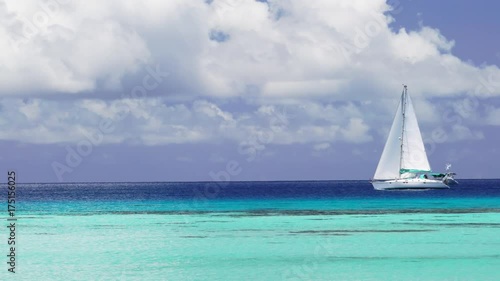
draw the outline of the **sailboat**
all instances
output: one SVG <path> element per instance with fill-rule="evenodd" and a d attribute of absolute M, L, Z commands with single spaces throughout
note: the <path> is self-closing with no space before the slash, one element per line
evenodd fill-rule
<path fill-rule="evenodd" d="M 447 165 L 446 173 L 436 173 L 432 172 L 427 156 L 415 113 L 410 96 L 407 92 L 407 85 L 404 86 L 399 105 L 386 143 L 376 170 L 372 183 L 373 187 L 377 190 L 401 190 L 424 189 L 448 189 L 449 185 L 457 183 L 452 177 L 456 174 L 449 171 L 451 165 Z"/>

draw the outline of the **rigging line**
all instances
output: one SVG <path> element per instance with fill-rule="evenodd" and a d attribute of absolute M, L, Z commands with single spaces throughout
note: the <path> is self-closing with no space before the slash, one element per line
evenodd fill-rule
<path fill-rule="evenodd" d="M 403 163 L 403 155 L 404 151 L 403 150 L 404 144 L 405 124 L 406 101 L 407 99 L 407 85 L 402 85 L 404 86 L 401 103 L 403 121 L 402 119 L 402 128 L 400 144 L 400 154 L 399 173 L 399 178 L 401 178 L 401 171 Z"/>

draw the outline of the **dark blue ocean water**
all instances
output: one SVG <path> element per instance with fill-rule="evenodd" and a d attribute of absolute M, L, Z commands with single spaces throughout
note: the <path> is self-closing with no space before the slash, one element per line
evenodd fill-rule
<path fill-rule="evenodd" d="M 164 182 L 142 183 L 62 183 L 22 184 L 18 186 L 18 200 L 23 211 L 45 212 L 127 212 L 230 211 L 283 210 L 304 210 L 317 211 L 326 210 L 347 211 L 351 210 L 378 212 L 388 211 L 417 212 L 421 210 L 437 209 L 448 210 L 486 211 L 500 208 L 500 180 L 460 180 L 460 184 L 447 190 L 409 191 L 376 191 L 368 181 L 286 181 L 264 182 L 180 182 L 172 183 Z"/>
<path fill-rule="evenodd" d="M 342 198 L 429 198 L 466 197 L 500 197 L 500 180 L 494 179 L 460 180 L 460 184 L 447 190 L 407 191 L 376 191 L 368 181 L 274 181 L 266 182 L 262 181 L 252 182 L 162 182 L 140 183 L 59 183 L 21 184 L 18 188 L 19 196 L 28 201 L 73 200 L 89 200 L 93 201 L 106 200 L 154 200 L 177 199 L 190 199 L 200 196 L 204 196 L 210 199 L 255 199 L 288 198 L 306 199 L 311 198 L 321 199 Z"/>

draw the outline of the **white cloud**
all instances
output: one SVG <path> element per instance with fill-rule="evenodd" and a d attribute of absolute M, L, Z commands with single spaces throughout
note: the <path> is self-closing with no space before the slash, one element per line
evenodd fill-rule
<path fill-rule="evenodd" d="M 346 128 L 342 129 L 341 130 L 344 139 L 350 142 L 359 143 L 369 141 L 373 138 L 371 136 L 367 135 L 369 128 L 364 122 L 362 119 L 358 118 L 351 118 Z"/>
<path fill-rule="evenodd" d="M 40 102 L 40 100 L 36 100 L 32 101 L 27 101 L 23 104 L 19 106 L 19 111 L 24 114 L 25 117 L 30 121 L 35 121 L 38 119 L 40 112 L 39 108 Z"/>
<path fill-rule="evenodd" d="M 3 66 L 0 71 L 0 92 L 5 95 L 43 93 L 48 94 L 60 92 L 67 93 L 77 93 L 96 89 L 99 82 L 102 89 L 119 87 L 124 74 L 136 72 L 142 63 L 148 61 L 150 53 L 145 42 L 137 33 L 115 19 L 96 19 L 76 7 L 75 3 L 61 4 L 55 1 L 40 2 L 36 1 L 26 1 L 24 2 L 7 2 L 0 6 L 0 14 L 8 14 L 10 19 L 1 21 L 0 27 L 2 51 L 0 57 Z M 105 8 L 101 5 L 98 9 Z"/>
<path fill-rule="evenodd" d="M 421 122 L 431 124 L 439 121 L 439 109 L 430 101 L 436 97 L 457 98 L 467 92 L 478 99 L 500 95 L 500 70 L 494 65 L 475 66 L 453 55 L 454 41 L 447 38 L 436 28 L 423 26 L 417 31 L 391 30 L 389 24 L 402 7 L 391 7 L 382 0 L 321 0 L 305 1 L 272 0 L 267 3 L 241 0 L 187 1 L 60 1 L 39 2 L 35 0 L 0 2 L 0 93 L 4 107 L 0 120 L 5 127 L 0 134 L 1 138 L 40 143 L 73 142 L 94 131 L 103 118 L 112 120 L 116 127 L 115 132 L 106 137 L 105 142 L 127 142 L 151 145 L 174 143 L 214 141 L 224 139 L 240 142 L 259 135 L 269 135 L 276 144 L 304 143 L 319 144 L 341 141 L 358 143 L 372 141 L 374 131 L 385 137 L 384 132 L 390 124 L 402 83 L 408 83 Z M 146 65 L 157 65 L 170 75 L 145 99 L 130 99 L 118 98 L 136 85 L 141 85 Z M 459 139 L 482 138 L 480 133 L 455 126 L 452 135 Z M 224 109 L 224 103 L 236 101 L 245 105 L 234 110 Z M 488 123 L 495 124 L 495 111 L 491 111 Z M 30 98 L 27 103 L 19 99 L 20 95 Z"/>
<path fill-rule="evenodd" d="M 391 7 L 382 0 L 370 1 L 335 1 L 321 0 L 310 2 L 274 0 L 268 3 L 240 0 L 188 1 L 98 1 L 70 2 L 53 0 L 53 6 L 35 1 L 1 2 L 0 13 L 4 16 L 0 26 L 3 67 L 1 71 L 0 91 L 3 95 L 53 93 L 78 93 L 84 95 L 90 91 L 119 87 L 125 76 L 135 74 L 145 63 L 153 61 L 172 72 L 173 82 L 163 85 L 167 95 L 210 95 L 222 97 L 243 95 L 247 98 L 274 99 L 304 99 L 333 97 L 351 99 L 345 95 L 355 95 L 357 99 L 375 94 L 384 97 L 393 96 L 402 82 L 407 82 L 418 96 L 453 95 L 475 90 L 479 77 L 493 75 L 500 78 L 500 71 L 497 66 L 475 67 L 449 54 L 456 42 L 447 39 L 436 29 L 424 26 L 418 31 L 407 31 L 403 29 L 394 32 L 387 26 L 393 19 L 390 14 L 399 12 L 401 7 Z M 210 34 L 214 30 L 228 37 L 223 43 L 210 40 Z M 482 94 L 500 95 L 499 83 Z"/>
<path fill-rule="evenodd" d="M 383 97 L 394 96 L 403 81 L 408 83 L 416 96 L 455 95 L 475 90 L 480 77 L 500 77 L 500 70 L 495 66 L 476 67 L 460 60 L 450 53 L 455 43 L 447 39 L 435 28 L 424 26 L 418 31 L 392 30 L 387 26 L 393 20 L 391 13 L 398 13 L 402 7 L 391 7 L 382 0 L 370 1 L 317 0 L 308 2 L 278 0 L 267 3 L 241 0 L 187 1 L 97 1 L 71 2 L 54 0 L 52 6 L 35 1 L 8 2 L 0 4 L 0 39 L 2 68 L 0 68 L 0 91 L 2 95 L 24 94 L 77 93 L 84 95 L 93 91 L 118 88 L 126 77 L 133 76 L 147 62 L 158 64 L 172 73 L 172 79 L 163 85 L 163 95 L 206 95 L 219 97 L 236 96 L 259 100 L 328 98 L 357 99 L 376 96 Z M 500 82 L 494 87 L 481 89 L 481 95 L 500 95 Z M 216 31 L 228 38 L 222 43 L 210 39 L 210 34 Z"/>
<path fill-rule="evenodd" d="M 360 118 L 352 118 L 353 112 L 360 111 L 352 104 L 335 106 L 331 104 L 325 105 L 314 103 L 308 103 L 301 106 L 296 105 L 287 107 L 265 106 L 252 107 L 245 111 L 231 112 L 224 110 L 213 102 L 198 100 L 188 104 L 170 104 L 160 97 L 146 99 L 126 99 L 107 101 L 95 99 L 88 99 L 75 102 L 71 101 L 60 102 L 48 100 L 33 99 L 24 101 L 19 99 L 5 99 L 0 102 L 1 109 L 0 124 L 4 127 L 0 132 L 0 138 L 31 143 L 74 143 L 86 138 L 100 134 L 104 135 L 103 143 L 126 142 L 136 144 L 155 145 L 177 143 L 217 142 L 223 140 L 239 143 L 258 138 L 265 139 L 265 143 L 285 144 L 302 143 L 316 143 L 337 141 L 362 142 L 372 140 L 367 127 Z M 108 132 L 100 128 L 102 122 L 109 122 L 112 129 Z"/>
<path fill-rule="evenodd" d="M 500 108 L 496 108 L 491 106 L 487 108 L 486 112 L 486 116 L 485 120 L 488 125 L 500 126 Z"/>
<path fill-rule="evenodd" d="M 456 124 L 451 127 L 451 131 L 449 136 L 448 141 L 472 140 L 477 140 L 484 139 L 484 135 L 481 131 L 472 129 L 468 127 L 463 125 Z"/>
<path fill-rule="evenodd" d="M 320 151 L 325 150 L 329 148 L 330 148 L 330 144 L 328 143 L 318 143 L 320 144 L 315 144 L 313 147 L 314 150 L 316 151 Z"/>

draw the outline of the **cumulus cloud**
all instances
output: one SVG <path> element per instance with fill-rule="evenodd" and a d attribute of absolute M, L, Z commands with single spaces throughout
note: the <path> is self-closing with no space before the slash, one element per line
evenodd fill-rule
<path fill-rule="evenodd" d="M 39 2 L 35 1 L 0 3 L 0 13 L 10 17 L 3 18 L 0 27 L 2 52 L 0 54 L 3 66 L 0 71 L 0 92 L 4 95 L 13 95 L 20 94 L 31 95 L 52 94 L 60 92 L 65 93 L 78 93 L 96 89 L 99 83 L 101 88 L 116 88 L 121 84 L 121 80 L 125 74 L 135 72 L 141 64 L 148 60 L 150 54 L 145 41 L 134 31 L 129 29 L 121 23 L 113 20 L 98 20 L 88 17 L 82 20 L 72 16 L 78 13 L 73 4 L 54 1 Z"/>
<path fill-rule="evenodd" d="M 105 143 L 126 142 L 150 145 L 174 143 L 215 141 L 225 139 L 241 142 L 256 136 L 266 135 L 276 144 L 304 143 L 319 144 L 340 141 L 359 143 L 384 135 L 393 114 L 402 83 L 407 83 L 423 122 L 438 122 L 432 99 L 438 97 L 457 98 L 467 93 L 477 98 L 496 97 L 500 95 L 500 70 L 494 65 L 475 66 L 453 55 L 454 41 L 446 37 L 436 28 L 424 26 L 417 30 L 392 30 L 389 25 L 404 7 L 400 4 L 389 4 L 382 0 L 316 0 L 307 2 L 283 0 L 255 1 L 240 0 L 106 1 L 0 1 L 0 92 L 3 108 L 0 122 L 16 124 L 16 129 L 7 127 L 0 134 L 5 139 L 42 143 L 72 142 L 92 133 L 102 119 L 112 120 L 116 130 L 105 138 Z M 143 83 L 145 67 L 158 64 L 168 76 L 142 99 L 123 98 L 122 94 Z M 480 138 L 482 134 L 457 127 L 453 129 L 457 138 Z M 225 108 L 224 103 L 238 101 L 239 107 L 232 109 Z"/>
<path fill-rule="evenodd" d="M 96 90 L 119 88 L 125 78 L 132 76 L 146 63 L 151 61 L 161 65 L 172 73 L 172 80 L 164 84 L 163 95 L 191 94 L 221 97 L 244 96 L 263 99 L 277 98 L 281 100 L 335 97 L 344 99 L 354 94 L 356 99 L 374 96 L 391 96 L 403 81 L 411 85 L 417 95 L 454 95 L 475 89 L 479 77 L 498 76 L 500 72 L 496 66 L 475 67 L 450 54 L 455 42 L 446 38 L 435 28 L 424 26 L 418 31 L 392 30 L 388 26 L 393 20 L 391 14 L 400 11 L 402 4 L 391 6 L 383 1 L 335 1 L 319 0 L 304 2 L 279 0 L 266 2 L 238 0 L 183 1 L 132 1 L 125 3 L 121 1 L 91 1 L 79 2 L 54 0 L 41 3 L 37 1 L 1 2 L 0 12 L 3 16 L 0 28 L 3 66 L 0 71 L 0 92 L 4 95 L 18 94 L 87 93 Z M 482 88 L 481 94 L 498 95 L 500 90 L 496 88 L 490 92 Z M 358 92 L 360 83 L 365 83 L 366 94 Z"/>
<path fill-rule="evenodd" d="M 204 100 L 197 100 L 188 104 L 181 103 L 171 104 L 160 98 L 150 98 L 146 99 L 126 99 L 107 101 L 96 99 L 88 99 L 75 102 L 68 101 L 62 102 L 33 99 L 23 101 L 16 99 L 9 99 L 1 101 L 2 112 L 0 122 L 4 127 L 0 134 L 1 139 L 16 140 L 33 143 L 68 143 L 75 142 L 98 135 L 103 135 L 102 143 L 115 143 L 124 142 L 134 144 L 156 145 L 160 144 L 214 142 L 225 140 L 241 143 L 259 139 L 266 143 L 284 144 L 341 141 L 363 142 L 370 140 L 367 127 L 361 119 L 351 117 L 352 105 L 343 106 L 323 105 L 310 103 L 305 106 L 289 106 L 285 108 L 276 106 L 257 106 L 241 112 L 223 110 L 215 103 Z M 106 130 L 100 128 L 106 121 Z M 327 118 L 335 114 L 337 118 Z M 15 122 L 16 126 L 8 125 Z"/>

